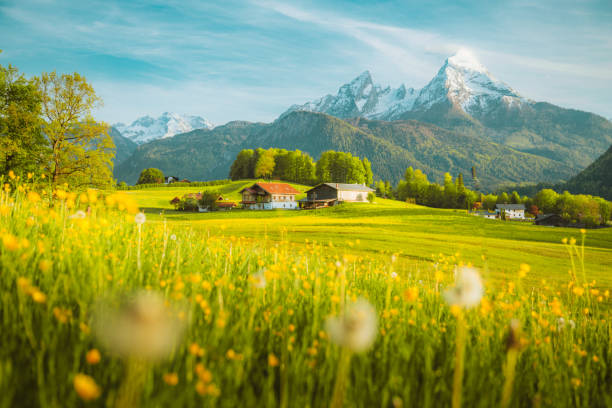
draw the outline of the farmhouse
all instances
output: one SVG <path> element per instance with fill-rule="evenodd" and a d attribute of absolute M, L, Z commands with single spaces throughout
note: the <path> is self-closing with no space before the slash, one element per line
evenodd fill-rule
<path fill-rule="evenodd" d="M 324 183 L 322 183 L 307 191 L 307 197 L 299 201 L 302 208 L 315 208 L 331 206 L 344 202 L 367 202 L 367 195 L 375 190 L 361 184 Z"/>
<path fill-rule="evenodd" d="M 496 204 L 496 208 L 495 212 L 497 216 L 501 218 L 502 211 L 504 212 L 506 219 L 525 219 L 525 208 L 524 204 Z"/>
<path fill-rule="evenodd" d="M 297 209 L 298 205 L 295 196 L 301 193 L 286 183 L 265 183 L 261 182 L 255 184 L 240 191 L 242 198 L 241 204 L 247 209 L 260 210 L 283 209 Z"/>

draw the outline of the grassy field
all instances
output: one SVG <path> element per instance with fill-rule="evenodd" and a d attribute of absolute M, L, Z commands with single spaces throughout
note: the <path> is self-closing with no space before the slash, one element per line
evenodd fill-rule
<path fill-rule="evenodd" d="M 128 192 L 149 216 L 150 221 L 166 220 L 188 229 L 204 229 L 214 234 L 223 233 L 236 236 L 277 241 L 284 240 L 301 244 L 311 241 L 334 245 L 334 251 L 343 251 L 366 256 L 375 256 L 396 254 L 402 259 L 432 262 L 441 254 L 448 255 L 459 253 L 477 266 L 489 269 L 493 277 L 502 280 L 514 273 L 519 265 L 528 259 L 534 273 L 530 278 L 532 283 L 539 284 L 542 278 L 559 282 L 568 280 L 571 263 L 568 247 L 561 242 L 565 238 L 574 238 L 580 242 L 583 237 L 579 229 L 536 226 L 527 222 L 490 220 L 469 215 L 460 210 L 435 209 L 382 199 L 372 204 L 351 204 L 313 211 L 257 211 L 235 210 L 230 212 L 198 213 L 177 212 L 169 202 L 176 194 L 164 188 Z M 589 278 L 606 287 L 612 287 L 612 228 L 588 230 L 585 237 L 585 266 L 589 271 Z M 237 201 L 238 191 L 252 182 L 237 182 L 224 186 L 223 194 Z M 307 187 L 296 185 L 302 192 Z"/>
<path fill-rule="evenodd" d="M 0 194 L 0 407 L 55 407 L 78 406 L 115 407 L 366 407 L 492 407 L 606 407 L 612 404 L 612 329 L 609 282 L 611 255 L 610 230 L 586 231 L 584 247 L 581 232 L 480 219 L 455 211 L 429 209 L 381 199 L 375 204 L 341 206 L 316 212 L 294 211 L 185 214 L 173 212 L 155 189 L 121 193 L 38 191 L 13 179 Z"/>
<path fill-rule="evenodd" d="M 171 187 L 152 188 L 148 188 L 140 190 L 133 190 L 126 193 L 136 198 L 140 206 L 144 208 L 160 209 L 175 209 L 169 202 L 175 197 L 181 197 L 188 193 L 196 193 L 200 191 L 208 190 L 217 191 L 222 195 L 224 199 L 238 202 L 242 199 L 240 192 L 243 188 L 248 187 L 258 181 L 264 180 L 240 180 L 217 186 L 188 188 L 190 187 L 183 185 L 175 188 Z M 299 191 L 305 191 L 312 187 L 293 183 L 288 183 Z M 306 195 L 297 195 L 298 199 Z"/>

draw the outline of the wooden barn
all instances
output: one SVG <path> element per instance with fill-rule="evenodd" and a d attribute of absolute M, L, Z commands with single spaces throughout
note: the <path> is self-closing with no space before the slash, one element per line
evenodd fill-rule
<path fill-rule="evenodd" d="M 362 184 L 327 183 L 322 183 L 307 191 L 307 197 L 299 201 L 301 207 L 307 209 L 325 207 L 336 205 L 343 202 L 367 202 L 367 195 L 374 190 Z"/>
<path fill-rule="evenodd" d="M 535 225 L 550 226 L 567 226 L 568 222 L 561 217 L 559 214 L 546 214 L 538 215 L 535 220 Z"/>

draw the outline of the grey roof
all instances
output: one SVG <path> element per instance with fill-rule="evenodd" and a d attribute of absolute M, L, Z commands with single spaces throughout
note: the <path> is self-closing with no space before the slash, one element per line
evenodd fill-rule
<path fill-rule="evenodd" d="M 332 188 L 337 190 L 350 191 L 357 191 L 370 192 L 374 191 L 374 190 L 362 184 L 355 184 L 335 183 L 323 183 L 319 185 L 313 188 L 313 189 L 318 187 L 323 184 L 324 184 Z"/>
<path fill-rule="evenodd" d="M 523 204 L 496 204 L 496 208 L 498 209 L 511 210 L 525 210 L 525 205 Z"/>

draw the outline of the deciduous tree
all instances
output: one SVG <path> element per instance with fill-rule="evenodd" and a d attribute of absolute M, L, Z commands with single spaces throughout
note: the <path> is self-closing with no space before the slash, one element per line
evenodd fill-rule
<path fill-rule="evenodd" d="M 41 111 L 41 98 L 39 90 L 34 80 L 27 79 L 13 66 L 4 67 L 0 64 L 0 174 L 7 174 L 10 169 L 18 173 L 33 172 L 40 170 L 40 166 L 46 163 L 49 156 L 47 144 L 41 129 L 42 122 L 40 117 Z"/>
<path fill-rule="evenodd" d="M 162 171 L 156 168 L 147 168 L 142 171 L 136 184 L 149 184 L 164 183 L 164 175 Z"/>
<path fill-rule="evenodd" d="M 84 77 L 77 73 L 69 74 L 59 74 L 53 72 L 42 74 L 38 81 L 42 102 L 43 131 L 48 141 L 51 153 L 48 169 L 55 184 L 66 182 L 74 186 L 90 185 L 95 186 L 106 186 L 112 183 L 112 171 L 115 146 L 108 132 L 109 127 L 105 123 L 95 121 L 92 115 L 92 110 L 101 105 L 101 100 Z"/>

